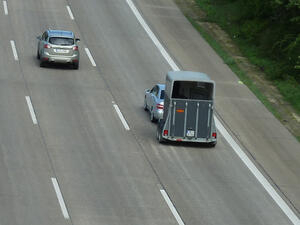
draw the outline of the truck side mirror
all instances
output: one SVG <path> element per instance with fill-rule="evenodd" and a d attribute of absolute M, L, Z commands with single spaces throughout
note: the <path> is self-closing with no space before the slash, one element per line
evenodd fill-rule
<path fill-rule="evenodd" d="M 78 38 L 75 39 L 76 42 L 80 42 L 80 39 Z"/>

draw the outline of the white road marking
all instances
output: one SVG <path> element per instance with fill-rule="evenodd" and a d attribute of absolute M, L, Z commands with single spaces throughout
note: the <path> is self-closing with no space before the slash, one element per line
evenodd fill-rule
<path fill-rule="evenodd" d="M 294 212 L 280 196 L 268 181 L 263 175 L 255 166 L 252 162 L 235 141 L 223 126 L 219 120 L 215 116 L 216 124 L 217 128 L 236 153 L 257 179 L 277 204 L 290 220 L 294 225 L 300 225 L 300 220 Z M 126 0 L 129 6 L 138 20 L 152 40 L 169 64 L 174 71 L 178 71 L 179 68 L 174 61 L 159 42 L 136 8 L 131 0 Z"/>
<path fill-rule="evenodd" d="M 134 4 L 131 0 L 126 0 L 129 6 L 138 20 L 139 22 L 142 26 L 151 39 L 159 50 L 168 63 L 172 66 L 171 67 L 174 71 L 178 71 L 180 70 L 174 61 L 159 41 L 155 35 L 149 27 L 137 9 Z"/>
<path fill-rule="evenodd" d="M 12 40 L 10 40 L 12 50 L 14 57 L 15 60 L 18 61 L 18 56 L 15 44 L 16 43 Z"/>
<path fill-rule="evenodd" d="M 232 148 L 235 152 L 248 168 L 269 194 L 290 220 L 294 225 L 300 225 L 300 220 L 287 204 L 276 191 L 266 178 L 263 175 L 256 167 L 254 164 L 244 152 L 228 132 L 216 116 L 215 120 L 217 128 Z"/>
<path fill-rule="evenodd" d="M 163 197 L 171 211 L 179 225 L 185 225 L 177 211 L 169 197 L 165 190 L 161 189 L 160 191 Z"/>
<path fill-rule="evenodd" d="M 130 130 L 130 129 L 125 119 L 118 106 L 119 105 L 113 104 L 113 106 L 115 109 L 123 125 L 126 130 Z"/>
<path fill-rule="evenodd" d="M 33 123 L 34 124 L 38 124 L 36 116 L 34 110 L 31 100 L 29 96 L 25 96 L 27 103 L 31 116 Z"/>
<path fill-rule="evenodd" d="M 67 5 L 66 7 L 68 12 L 71 19 L 72 20 L 74 20 L 74 17 L 72 12 L 70 6 Z"/>
<path fill-rule="evenodd" d="M 60 190 L 59 183 L 58 185 L 57 179 L 52 177 L 52 179 L 51 177 L 52 183 L 54 187 L 58 201 L 60 205 L 62 212 L 63 215 L 65 219 L 69 219 L 70 218 L 69 215 L 68 211 L 65 204 L 62 194 Z"/>
<path fill-rule="evenodd" d="M 7 1 L 3 1 L 4 13 L 6 15 L 8 15 L 8 12 Z"/>
<path fill-rule="evenodd" d="M 88 48 L 85 48 L 86 53 L 91 62 L 94 67 L 96 67 L 96 64 Z"/>

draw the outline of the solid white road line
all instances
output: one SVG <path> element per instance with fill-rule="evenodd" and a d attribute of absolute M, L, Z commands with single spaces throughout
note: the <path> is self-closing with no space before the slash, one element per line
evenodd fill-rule
<path fill-rule="evenodd" d="M 66 7 L 68 12 L 71 19 L 72 20 L 74 20 L 74 17 L 72 12 L 70 6 L 67 5 Z"/>
<path fill-rule="evenodd" d="M 52 179 L 51 177 L 52 183 L 54 187 L 56 194 L 58 200 L 62 211 L 62 213 L 65 219 L 69 219 L 70 218 L 69 215 L 68 211 L 65 204 L 62 194 L 60 190 L 59 183 L 58 185 L 57 179 L 52 177 Z"/>
<path fill-rule="evenodd" d="M 96 67 L 96 64 L 88 48 L 85 48 L 85 51 L 89 59 L 94 67 Z"/>
<path fill-rule="evenodd" d="M 33 106 L 31 102 L 31 100 L 29 96 L 25 96 L 27 103 L 31 116 L 33 123 L 34 124 L 38 124 L 36 116 L 34 110 Z"/>
<path fill-rule="evenodd" d="M 126 121 L 119 108 L 118 105 L 114 104 L 113 105 L 113 106 L 115 109 L 123 125 L 126 130 L 130 130 L 130 129 Z"/>
<path fill-rule="evenodd" d="M 4 13 L 6 15 L 8 15 L 8 12 L 7 1 L 3 1 Z"/>
<path fill-rule="evenodd" d="M 18 56 L 15 44 L 16 43 L 12 40 L 10 40 L 12 50 L 14 57 L 15 60 L 18 61 Z"/>
<path fill-rule="evenodd" d="M 254 164 L 244 152 L 228 132 L 216 116 L 215 118 L 216 126 L 220 132 L 235 152 L 244 163 L 265 189 L 273 199 L 286 215 L 294 225 L 300 225 L 300 221 L 296 214 L 291 210 L 287 204 L 276 191 L 273 187 L 263 175 L 256 167 Z"/>
<path fill-rule="evenodd" d="M 155 35 L 149 27 L 139 12 L 131 0 L 127 0 L 127 2 L 129 6 L 138 20 L 139 22 L 142 26 L 151 39 L 159 50 L 168 63 L 170 64 L 172 69 L 175 71 L 179 71 L 179 69 L 175 62 L 174 61 L 170 56 L 162 45 L 159 41 Z"/>
<path fill-rule="evenodd" d="M 215 116 L 216 124 L 217 128 L 236 153 L 253 174 L 273 199 L 286 215 L 294 225 L 300 225 L 300 221 L 296 214 L 293 211 L 280 196 L 268 181 L 263 175 L 255 166 L 249 158 L 231 136 L 224 127 L 219 120 Z M 162 54 L 169 64 L 174 71 L 178 71 L 179 68 L 169 54 L 165 51 L 164 47 L 160 44 L 158 40 L 150 29 L 149 27 L 141 16 L 141 15 L 136 8 L 131 0 L 126 0 L 129 6 L 140 23 L 143 27 L 154 43 L 159 49 Z"/>
<path fill-rule="evenodd" d="M 165 190 L 161 189 L 160 191 L 163 197 L 171 211 L 179 225 L 185 225 L 177 211 L 169 197 Z"/>

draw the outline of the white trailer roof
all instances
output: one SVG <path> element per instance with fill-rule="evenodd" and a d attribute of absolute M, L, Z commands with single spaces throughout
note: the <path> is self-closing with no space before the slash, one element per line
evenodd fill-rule
<path fill-rule="evenodd" d="M 214 81 L 210 79 L 208 75 L 204 73 L 199 72 L 185 71 L 169 71 L 167 75 L 167 79 L 168 79 L 171 81 L 188 81 L 203 82 L 214 83 Z"/>

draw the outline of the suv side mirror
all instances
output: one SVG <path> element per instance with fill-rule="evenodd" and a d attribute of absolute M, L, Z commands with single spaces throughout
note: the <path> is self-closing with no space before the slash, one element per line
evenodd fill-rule
<path fill-rule="evenodd" d="M 37 36 L 37 39 L 40 40 L 42 39 L 41 36 Z"/>
<path fill-rule="evenodd" d="M 80 39 L 78 38 L 75 39 L 76 42 L 80 42 Z"/>

